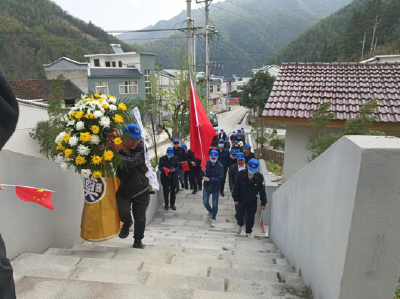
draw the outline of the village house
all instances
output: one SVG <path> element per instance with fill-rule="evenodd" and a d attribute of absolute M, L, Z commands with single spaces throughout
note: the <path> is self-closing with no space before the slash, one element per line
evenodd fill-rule
<path fill-rule="evenodd" d="M 346 121 L 357 116 L 360 106 L 375 98 L 379 99 L 376 115 L 377 121 L 373 124 L 373 129 L 384 131 L 387 135 L 400 137 L 400 63 L 369 63 L 365 64 L 351 63 L 283 63 L 281 69 L 263 113 L 265 121 L 270 124 L 282 124 L 287 125 L 283 181 L 287 180 L 308 163 L 309 153 L 306 148 L 310 135 L 309 125 L 312 111 L 318 108 L 320 104 L 330 101 L 332 104 L 330 110 L 335 116 L 328 126 L 328 131 L 337 132 L 343 129 Z"/>
<path fill-rule="evenodd" d="M 264 72 L 268 72 L 271 75 L 277 77 L 279 73 L 280 69 L 280 67 L 276 65 L 267 65 L 263 67 L 258 69 L 253 69 L 252 71 L 254 75 L 260 71 Z"/>

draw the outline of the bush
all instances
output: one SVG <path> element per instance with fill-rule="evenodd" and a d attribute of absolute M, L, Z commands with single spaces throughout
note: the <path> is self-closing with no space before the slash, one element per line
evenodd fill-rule
<path fill-rule="evenodd" d="M 270 146 L 275 150 L 284 150 L 285 148 L 285 140 L 278 138 L 276 138 L 270 141 Z"/>
<path fill-rule="evenodd" d="M 152 166 L 154 169 L 158 166 L 159 162 L 159 159 L 156 157 L 152 157 L 150 161 Z"/>

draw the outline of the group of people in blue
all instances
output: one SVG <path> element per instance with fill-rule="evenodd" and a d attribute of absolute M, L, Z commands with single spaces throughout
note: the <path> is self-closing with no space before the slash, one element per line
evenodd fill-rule
<path fill-rule="evenodd" d="M 245 224 L 247 237 L 253 237 L 252 230 L 257 209 L 257 200 L 259 196 L 261 203 L 261 209 L 264 210 L 267 200 L 263 175 L 259 171 L 259 162 L 255 157 L 250 145 L 245 143 L 246 133 L 242 128 L 229 135 L 223 130 L 215 129 L 215 135 L 209 150 L 209 158 L 204 169 L 201 169 L 201 160 L 195 158 L 194 153 L 184 144 L 180 144 L 179 139 L 173 139 L 173 147 L 168 147 L 166 155 L 160 158 L 159 167 L 165 204 L 165 210 L 176 210 L 175 202 L 176 194 L 182 189 L 191 189 L 193 194 L 203 190 L 203 204 L 208 212 L 207 219 L 211 220 L 211 228 L 217 225 L 218 204 L 220 196 L 225 197 L 225 186 L 227 175 L 229 182 L 229 189 L 235 205 L 237 225 L 236 233 L 240 234 Z M 187 163 L 189 167 L 185 169 L 183 165 Z M 212 200 L 210 205 L 210 196 Z"/>

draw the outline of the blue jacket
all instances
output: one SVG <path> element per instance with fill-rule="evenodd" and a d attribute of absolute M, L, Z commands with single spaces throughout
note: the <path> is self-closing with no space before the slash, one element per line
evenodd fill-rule
<path fill-rule="evenodd" d="M 209 178 L 211 180 L 208 182 L 204 181 L 204 188 L 211 191 L 216 191 L 220 190 L 221 186 L 221 182 L 223 178 L 224 174 L 224 169 L 223 165 L 219 162 L 217 160 L 217 162 L 213 167 L 211 161 L 207 161 L 205 171 L 205 176 Z"/>

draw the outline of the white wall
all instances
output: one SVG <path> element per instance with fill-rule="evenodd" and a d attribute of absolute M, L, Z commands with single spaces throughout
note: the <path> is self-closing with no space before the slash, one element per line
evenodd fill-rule
<path fill-rule="evenodd" d="M 0 231 L 6 243 L 8 257 L 13 258 L 24 252 L 41 253 L 50 247 L 64 247 L 70 244 L 79 242 L 81 217 L 84 199 L 83 194 L 83 184 L 80 176 L 72 172 L 67 173 L 62 171 L 58 163 L 9 151 L 3 150 L 0 154 L 0 181 L 4 184 L 15 184 L 43 188 L 56 191 L 51 197 L 56 210 L 55 212 L 33 203 L 24 202 L 15 195 L 15 188 L 6 187 L 5 191 L 0 191 Z"/>
<path fill-rule="evenodd" d="M 47 109 L 44 108 L 26 105 L 19 103 L 20 114 L 19 117 L 17 127 L 15 132 L 5 146 L 4 149 L 36 157 L 43 157 L 39 152 L 40 148 L 38 142 L 32 139 L 29 134 L 39 121 L 47 120 L 49 119 Z"/>
<path fill-rule="evenodd" d="M 398 252 L 400 245 L 400 223 L 397 218 L 400 207 L 398 186 L 400 185 L 400 139 L 387 137 L 359 136 L 348 136 L 341 139 L 322 155 L 295 174 L 274 193 L 272 199 L 272 217 L 270 237 L 297 271 L 301 271 L 304 282 L 311 286 L 315 299 L 392 299 L 399 275 L 400 259 Z M 380 246 L 380 234 L 383 234 L 382 244 Z"/>

